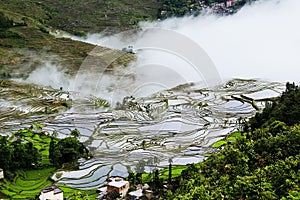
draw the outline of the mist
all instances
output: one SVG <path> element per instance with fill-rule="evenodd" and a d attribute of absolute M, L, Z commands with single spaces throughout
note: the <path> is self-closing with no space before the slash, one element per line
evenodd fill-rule
<path fill-rule="evenodd" d="M 284 82 L 289 81 L 298 81 L 300 69 L 300 58 L 299 54 L 300 50 L 300 28 L 299 24 L 300 14 L 300 0 L 263 0 L 245 6 L 234 15 L 220 17 L 212 14 L 205 14 L 195 17 L 172 18 L 159 22 L 146 22 L 140 23 L 141 29 L 144 30 L 151 28 L 159 28 L 174 31 L 187 37 L 192 40 L 204 49 L 215 65 L 222 79 L 226 80 L 234 78 L 255 78 L 267 80 Z M 119 49 L 128 45 L 135 46 L 138 42 L 143 41 L 150 40 L 151 35 L 147 34 L 139 33 L 134 37 L 130 38 L 124 38 L 125 33 L 109 37 L 104 37 L 100 34 L 89 34 L 85 42 L 96 44 Z M 155 62 L 165 66 L 180 65 L 181 71 L 186 71 L 182 63 L 170 58 L 166 59 L 166 55 L 158 53 L 157 54 L 144 52 L 139 53 L 142 59 L 138 59 L 138 65 Z M 186 81 L 196 81 L 194 79 Z"/>
<path fill-rule="evenodd" d="M 300 17 L 300 1 L 294 0 L 283 0 L 279 1 L 274 0 L 270 1 L 261 1 L 243 8 L 236 15 L 218 18 L 207 15 L 204 19 L 200 18 L 194 18 L 172 19 L 159 24 L 154 25 L 172 29 L 184 34 L 191 38 L 204 48 L 215 64 L 222 77 L 226 79 L 235 77 L 242 78 L 258 78 L 276 81 L 298 81 L 300 69 L 300 58 L 298 55 L 300 51 L 300 27 L 298 26 Z"/>
<path fill-rule="evenodd" d="M 62 87 L 67 90 L 79 92 L 84 96 L 91 95 L 108 99 L 112 105 L 121 100 L 126 96 L 131 96 L 139 97 L 148 96 L 156 92 L 174 87 L 181 84 L 193 82 L 201 83 L 200 87 L 216 85 L 234 78 L 259 79 L 270 81 L 284 82 L 288 81 L 298 83 L 300 68 L 300 28 L 298 20 L 300 19 L 300 0 L 262 0 L 245 6 L 234 15 L 224 16 L 213 15 L 209 10 L 200 16 L 194 17 L 173 18 L 162 21 L 140 23 L 141 30 L 128 31 L 107 37 L 100 34 L 89 34 L 85 39 L 70 35 L 62 35 L 73 39 L 120 50 L 131 45 L 138 58 L 126 68 L 116 69 L 111 74 L 100 74 L 93 71 L 82 71 L 75 77 L 71 77 L 62 72 L 63 66 L 54 66 L 48 62 L 35 70 L 26 81 L 57 88 Z"/>
<path fill-rule="evenodd" d="M 50 62 L 45 62 L 44 64 L 39 66 L 33 71 L 30 74 L 25 80 L 25 82 L 37 84 L 37 85 L 50 86 L 54 88 L 54 89 L 58 89 L 62 88 L 69 89 L 71 85 L 73 78 L 69 76 L 63 71 L 61 66 L 54 64 Z"/>

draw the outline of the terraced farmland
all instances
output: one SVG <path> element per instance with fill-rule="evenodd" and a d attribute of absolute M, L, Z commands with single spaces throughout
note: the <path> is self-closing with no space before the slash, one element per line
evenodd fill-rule
<path fill-rule="evenodd" d="M 53 184 L 49 178 L 54 171 L 55 173 L 56 168 L 48 168 L 46 169 L 39 170 L 25 171 L 21 171 L 17 172 L 17 175 L 13 182 L 9 182 L 5 179 L 4 184 L 0 184 L 1 192 L 7 196 L 8 196 L 13 199 L 31 199 L 35 198 L 35 195 L 39 194 L 40 190 L 48 186 Z"/>
<path fill-rule="evenodd" d="M 284 88 L 284 84 L 258 81 L 254 80 L 245 80 L 235 79 L 213 89 L 206 89 L 196 84 L 185 84 L 172 89 L 159 92 L 144 98 L 127 97 L 118 107 L 96 107 L 93 95 L 81 97 L 74 93 L 69 93 L 72 104 L 71 108 L 57 113 L 47 114 L 34 114 L 21 120 L 15 118 L 16 112 L 12 109 L 14 100 L 9 98 L 5 108 L 12 111 L 5 112 L 7 117 L 2 120 L 2 128 L 4 134 L 9 130 L 23 128 L 38 122 L 44 125 L 41 131 L 51 133 L 56 130 L 60 139 L 69 135 L 71 130 L 76 128 L 81 132 L 80 140 L 94 153 L 94 158 L 87 160 L 80 160 L 79 171 L 60 171 L 60 175 L 51 177 L 59 184 L 64 184 L 70 187 L 82 190 L 88 190 L 97 188 L 106 181 L 107 176 L 116 175 L 127 176 L 129 171 L 135 171 L 141 160 L 145 161 L 145 170 L 149 171 L 167 166 L 170 157 L 173 161 L 173 165 L 181 165 L 200 162 L 210 153 L 217 151 L 211 146 L 217 141 L 221 140 L 231 133 L 239 130 L 241 120 L 251 116 L 267 102 L 278 96 Z M 27 96 L 28 100 L 42 99 L 45 93 L 49 99 L 61 91 L 49 91 L 35 96 Z M 18 84 L 11 84 L 3 91 L 19 89 Z M 225 140 L 232 139 L 234 135 Z M 23 105 L 25 101 L 20 101 Z"/>

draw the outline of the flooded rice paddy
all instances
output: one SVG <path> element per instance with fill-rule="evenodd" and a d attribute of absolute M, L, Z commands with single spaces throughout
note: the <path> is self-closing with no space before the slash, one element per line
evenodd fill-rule
<path fill-rule="evenodd" d="M 146 172 L 154 169 L 168 165 L 168 160 L 172 159 L 174 165 L 181 165 L 199 162 L 205 159 L 205 154 L 216 151 L 210 147 L 215 142 L 223 138 L 230 133 L 240 129 L 240 123 L 249 116 L 253 116 L 258 110 L 264 107 L 266 102 L 278 97 L 284 88 L 284 84 L 267 82 L 256 80 L 246 80 L 234 79 L 223 85 L 208 90 L 196 84 L 186 84 L 142 98 L 127 97 L 115 108 L 109 107 L 95 108 L 95 97 L 90 96 L 79 99 L 74 97 L 76 93 L 7 80 L 0 80 L 0 92 L 1 96 L 0 111 L 0 126 L 1 134 L 8 134 L 13 131 L 29 126 L 33 123 L 40 123 L 44 125 L 43 131 L 50 133 L 56 130 L 60 138 L 68 136 L 75 127 L 81 132 L 80 140 L 93 152 L 94 156 L 91 160 L 80 160 L 79 171 L 62 172 L 61 176 L 52 176 L 55 180 L 75 188 L 84 189 L 96 188 L 104 182 L 108 175 L 114 175 L 127 176 L 130 170 L 134 171 L 140 160 L 144 160 L 146 164 Z"/>

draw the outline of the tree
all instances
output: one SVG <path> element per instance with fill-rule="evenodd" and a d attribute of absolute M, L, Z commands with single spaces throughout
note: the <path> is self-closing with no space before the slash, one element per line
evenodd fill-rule
<path fill-rule="evenodd" d="M 75 129 L 71 131 L 70 135 L 76 138 L 77 138 L 81 135 L 78 129 L 76 127 Z"/>
<path fill-rule="evenodd" d="M 73 162 L 77 160 L 82 156 L 86 156 L 88 155 L 88 151 L 84 146 L 77 138 L 73 137 L 68 137 L 58 141 L 57 143 L 53 140 L 51 140 L 50 145 L 49 151 L 51 150 L 51 152 L 49 152 L 49 156 L 50 159 L 52 164 L 56 166 L 60 166 L 64 163 Z"/>
<path fill-rule="evenodd" d="M 258 128 L 260 128 L 264 126 L 266 126 L 276 120 L 283 122 L 288 125 L 291 126 L 296 124 L 300 122 L 300 92 L 299 87 L 294 84 L 287 83 L 286 85 L 286 89 L 278 100 L 272 103 L 267 104 L 265 108 L 262 113 L 257 113 L 254 117 L 249 120 L 248 127 L 250 123 L 251 125 L 251 130 L 253 131 Z"/>
<path fill-rule="evenodd" d="M 9 19 L 1 12 L 0 13 L 0 29 L 3 28 L 5 28 L 3 29 L 9 28 L 13 26 L 13 21 Z"/>
<path fill-rule="evenodd" d="M 4 169 L 5 171 L 10 169 L 10 165 L 12 161 L 12 158 L 13 150 L 8 143 L 8 137 L 2 136 L 0 136 L 0 168 Z"/>
<path fill-rule="evenodd" d="M 57 138 L 58 137 L 58 133 L 55 129 L 52 133 L 52 137 Z"/>
<path fill-rule="evenodd" d="M 172 162 L 173 162 L 172 158 L 169 158 L 169 167 L 168 180 L 168 184 L 170 184 L 171 186 L 172 180 Z"/>

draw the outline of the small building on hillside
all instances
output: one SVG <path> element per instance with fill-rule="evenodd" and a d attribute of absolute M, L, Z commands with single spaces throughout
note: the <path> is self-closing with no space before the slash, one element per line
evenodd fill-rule
<path fill-rule="evenodd" d="M 4 179 L 4 170 L 0 168 L 0 179 Z"/>
<path fill-rule="evenodd" d="M 138 189 L 138 190 L 130 192 L 129 193 L 130 199 L 139 199 L 143 196 L 143 192 L 142 189 Z"/>
<path fill-rule="evenodd" d="M 142 199 L 148 200 L 152 199 L 153 195 L 153 191 L 151 191 L 149 186 L 150 185 L 146 184 L 143 186 L 138 186 L 136 191 L 129 192 L 128 195 L 129 195 L 129 199 L 136 200 L 144 200 Z"/>
<path fill-rule="evenodd" d="M 226 7 L 231 7 L 233 5 L 231 0 L 228 0 L 226 3 Z"/>
<path fill-rule="evenodd" d="M 126 196 L 129 188 L 130 187 L 130 183 L 122 178 L 120 177 L 109 177 L 107 181 L 107 193 L 108 193 L 114 190 L 115 191 L 119 193 L 122 198 Z"/>
<path fill-rule="evenodd" d="M 42 200 L 61 200 L 65 199 L 63 197 L 63 191 L 59 188 L 57 186 L 53 185 L 54 186 L 49 186 L 44 189 L 40 192 L 39 199 Z"/>

